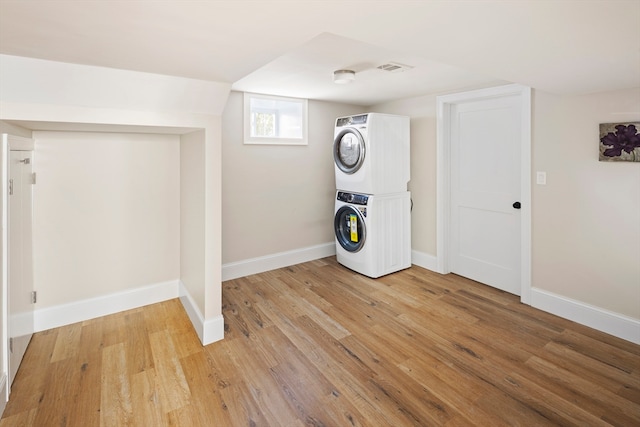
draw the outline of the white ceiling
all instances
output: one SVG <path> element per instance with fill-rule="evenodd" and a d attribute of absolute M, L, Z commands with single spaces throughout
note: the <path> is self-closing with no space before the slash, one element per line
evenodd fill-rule
<path fill-rule="evenodd" d="M 270 1 L 266 0 L 194 1 L 115 1 L 0 0 L 0 53 L 233 83 L 233 89 L 369 105 L 406 97 L 514 82 L 556 94 L 580 94 L 640 87 L 640 0 L 500 0 L 432 0 Z M 331 82 L 332 71 L 344 68 L 356 70 L 356 81 L 349 85 L 336 85 Z M 389 61 L 414 66 L 401 74 L 379 71 L 375 67 Z"/>
<path fill-rule="evenodd" d="M 420 57 L 382 48 L 329 33 L 323 33 L 304 44 L 281 56 L 233 84 L 234 90 L 272 94 L 295 97 L 300 96 L 312 99 L 329 100 L 368 106 L 387 101 L 414 96 L 418 94 L 439 93 L 466 87 L 493 86 L 507 82 L 456 67 L 439 63 Z M 333 82 L 333 70 L 348 69 L 356 72 L 356 78 L 353 83 L 342 85 Z M 404 71 L 382 71 L 376 67 L 390 63 L 400 64 L 408 66 Z"/>

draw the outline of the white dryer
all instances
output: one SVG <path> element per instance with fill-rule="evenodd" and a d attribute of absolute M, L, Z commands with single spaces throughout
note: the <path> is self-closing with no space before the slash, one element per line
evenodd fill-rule
<path fill-rule="evenodd" d="M 376 194 L 395 193 L 407 191 L 407 185 L 410 178 L 410 126 L 409 117 L 377 113 L 367 113 L 358 115 L 337 118 L 334 135 L 333 152 L 335 167 L 336 188 L 346 191 L 368 194 Z"/>
<path fill-rule="evenodd" d="M 348 268 L 371 278 L 375 278 L 407 268 L 411 266 L 411 224 L 410 213 L 411 209 L 410 192 L 379 195 L 360 194 L 342 191 L 337 191 L 336 195 L 334 225 L 337 261 Z"/>

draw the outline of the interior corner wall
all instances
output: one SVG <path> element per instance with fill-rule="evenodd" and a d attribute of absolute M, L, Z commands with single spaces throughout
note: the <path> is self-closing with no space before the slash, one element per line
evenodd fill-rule
<path fill-rule="evenodd" d="M 532 200 L 533 245 L 532 252 L 532 286 L 536 288 L 640 321 L 640 162 L 599 162 L 599 124 L 640 120 L 640 88 L 630 90 L 610 92 L 581 96 L 558 96 L 534 90 L 533 103 L 533 172 L 544 171 L 547 175 L 547 185 L 533 185 Z"/>
<path fill-rule="evenodd" d="M 205 167 L 204 160 L 205 146 L 204 131 L 197 131 L 180 136 L 180 275 L 181 280 L 202 316 L 205 312 L 205 175 Z"/>
<path fill-rule="evenodd" d="M 408 185 L 413 205 L 412 210 L 411 239 L 414 256 L 418 253 L 431 257 L 435 257 L 437 253 L 436 202 L 436 190 L 437 162 L 436 149 L 437 145 L 436 130 L 436 96 L 428 95 L 375 105 L 370 110 L 382 113 L 410 116 L 410 181 Z"/>
<path fill-rule="evenodd" d="M 179 137 L 175 135 L 34 131 L 35 147 L 34 166 L 38 179 L 34 189 L 34 283 L 39 296 L 38 310 L 147 286 L 177 280 L 179 275 Z"/>
<path fill-rule="evenodd" d="M 260 145 L 245 145 L 243 137 L 243 92 L 231 92 L 222 117 L 222 188 L 222 265 L 284 252 L 295 251 L 323 244 L 334 244 L 333 224 L 335 191 L 335 178 L 332 151 L 335 122 L 336 117 L 366 112 L 366 108 L 351 105 L 309 100 L 308 105 L 308 146 Z"/>

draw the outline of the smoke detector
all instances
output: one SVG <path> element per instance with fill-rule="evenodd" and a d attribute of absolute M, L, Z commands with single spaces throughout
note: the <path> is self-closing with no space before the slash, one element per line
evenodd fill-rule
<path fill-rule="evenodd" d="M 336 70 L 333 74 L 333 81 L 338 84 L 347 84 L 353 82 L 355 79 L 355 72 L 352 70 Z"/>

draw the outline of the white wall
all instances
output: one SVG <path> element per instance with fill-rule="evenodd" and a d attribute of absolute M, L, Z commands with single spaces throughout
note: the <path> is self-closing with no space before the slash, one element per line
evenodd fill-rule
<path fill-rule="evenodd" d="M 203 342 L 209 343 L 223 338 L 224 321 L 222 314 L 222 255 L 221 236 L 223 227 L 222 220 L 222 145 L 221 141 L 222 121 L 220 116 L 215 116 L 208 121 L 205 133 L 204 148 L 204 219 L 205 245 L 204 249 L 205 263 L 204 281 L 205 299 Z"/>
<path fill-rule="evenodd" d="M 335 180 L 332 148 L 335 119 L 340 116 L 365 112 L 363 107 L 310 100 L 308 104 L 309 142 L 308 146 L 243 145 L 243 93 L 232 91 L 222 117 L 222 181 L 223 185 L 222 206 L 222 261 L 226 265 L 286 252 L 297 251 L 326 244 L 334 250 L 333 217 L 335 190 Z"/>
<path fill-rule="evenodd" d="M 602 162 L 598 161 L 599 124 L 640 120 L 640 89 L 563 98 L 535 90 L 533 106 L 533 171 L 547 171 L 547 186 L 533 185 L 533 225 L 532 285 L 537 288 L 636 319 L 640 319 L 640 162 Z"/>
<path fill-rule="evenodd" d="M 180 212 L 179 185 L 179 136 L 165 135 L 34 131 L 34 138 L 36 142 L 34 166 L 38 179 L 34 191 L 34 282 L 39 295 L 39 309 L 178 279 L 180 274 L 179 255 Z"/>
<path fill-rule="evenodd" d="M 202 131 L 181 135 L 180 150 L 180 247 L 184 249 L 180 251 L 180 260 L 181 280 L 200 311 L 204 314 L 205 306 L 205 289 L 202 285 L 205 281 L 205 224 L 204 220 L 205 210 L 205 203 L 204 190 L 205 184 L 204 175 L 205 165 L 204 161 L 205 143 L 202 137 Z"/>

